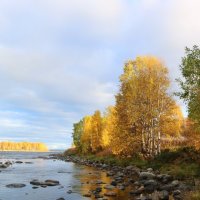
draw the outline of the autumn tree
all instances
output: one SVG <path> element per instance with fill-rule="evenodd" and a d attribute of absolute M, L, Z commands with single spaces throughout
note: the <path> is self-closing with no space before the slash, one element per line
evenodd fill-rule
<path fill-rule="evenodd" d="M 200 150 L 200 130 L 196 128 L 195 123 L 194 121 L 188 118 L 186 118 L 184 124 L 184 130 L 183 132 L 184 142 L 182 146 L 187 146 L 192 147 L 198 150 Z"/>
<path fill-rule="evenodd" d="M 97 110 L 92 117 L 91 128 L 91 133 L 90 137 L 91 145 L 92 152 L 97 152 L 101 150 L 102 148 L 102 120 L 100 111 Z"/>
<path fill-rule="evenodd" d="M 38 143 L 24 142 L 12 142 L 9 141 L 5 142 L 0 142 L 0 151 L 33 151 L 44 152 L 48 151 L 48 149 L 46 145 L 42 143 Z"/>
<path fill-rule="evenodd" d="M 113 145 L 112 143 L 114 139 L 115 135 L 116 127 L 116 110 L 114 106 L 109 106 L 104 114 L 102 121 L 102 147 L 105 149 L 111 149 Z"/>
<path fill-rule="evenodd" d="M 81 138 L 81 149 L 82 153 L 86 153 L 91 152 L 91 142 L 92 126 L 92 117 L 90 116 L 85 116 L 83 119 L 83 132 Z"/>
<path fill-rule="evenodd" d="M 185 51 L 186 56 L 182 58 L 182 62 L 180 66 L 181 74 L 182 72 L 183 80 L 179 79 L 179 83 L 181 87 L 182 90 L 178 95 L 187 102 L 188 108 L 189 118 L 191 118 L 194 122 L 200 129 L 200 50 L 198 46 L 194 46 L 193 49 L 186 48 Z"/>
<path fill-rule="evenodd" d="M 172 112 L 175 104 L 174 100 L 170 96 L 167 91 L 169 86 L 168 71 L 166 67 L 156 58 L 152 57 L 137 57 L 137 58 L 126 63 L 124 68 L 124 72 L 120 78 L 121 85 L 120 86 L 120 91 L 116 97 L 116 101 L 117 123 L 118 127 L 116 133 L 116 142 L 114 150 L 117 154 L 131 154 L 136 151 L 143 152 L 147 157 L 152 157 L 159 153 L 160 153 L 160 141 L 163 136 L 167 134 L 167 132 L 163 132 L 163 126 L 167 126 L 168 121 L 161 120 L 169 116 L 168 113 Z"/>

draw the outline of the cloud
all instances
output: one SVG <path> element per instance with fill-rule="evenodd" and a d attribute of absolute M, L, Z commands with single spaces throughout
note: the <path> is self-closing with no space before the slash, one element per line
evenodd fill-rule
<path fill-rule="evenodd" d="M 118 77 L 122 72 L 123 62 L 138 55 L 154 55 L 160 57 L 169 68 L 173 91 L 178 89 L 174 79 L 180 76 L 178 66 L 184 53 L 184 47 L 200 43 L 199 37 L 200 29 L 196 22 L 200 15 L 198 9 L 200 5 L 198 0 L 179 0 L 175 1 L 143 0 L 139 1 L 117 0 L 83 0 L 59 0 L 27 1 L 1 0 L 0 13 L 0 77 L 1 81 L 0 88 L 0 139 L 42 141 L 48 143 L 51 148 L 71 146 L 71 134 L 72 124 L 86 114 L 90 114 L 96 109 L 102 110 L 109 105 L 115 102 L 114 96 L 118 89 Z M 185 111 L 185 106 L 180 102 Z"/>

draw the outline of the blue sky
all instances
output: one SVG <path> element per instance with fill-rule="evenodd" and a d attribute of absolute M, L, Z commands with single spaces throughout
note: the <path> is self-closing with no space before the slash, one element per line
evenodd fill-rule
<path fill-rule="evenodd" d="M 138 1 L 133 0 L 35 0 L 0 0 L 0 110 L 0 140 L 25 141 L 38 141 L 45 142 L 51 148 L 68 148 L 72 142 L 71 138 L 72 124 L 86 114 L 90 114 L 97 109 L 103 110 L 109 105 L 114 103 L 114 96 L 119 85 L 118 78 L 122 71 L 124 62 L 129 59 L 133 59 L 138 55 L 154 55 L 163 60 L 170 70 L 170 77 L 172 81 L 172 91 L 177 91 L 177 86 L 174 79 L 180 76 L 178 66 L 183 55 L 185 46 L 191 47 L 195 44 L 200 45 L 200 27 L 198 21 L 200 17 L 199 9 L 200 5 L 200 0 L 142 0 Z M 179 102 L 182 107 L 185 114 L 185 108 L 183 103 Z"/>

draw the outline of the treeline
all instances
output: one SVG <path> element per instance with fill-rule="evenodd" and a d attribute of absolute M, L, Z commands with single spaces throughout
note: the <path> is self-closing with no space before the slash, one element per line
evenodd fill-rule
<path fill-rule="evenodd" d="M 0 142 L 0 151 L 29 151 L 44 152 L 48 151 L 48 149 L 46 145 L 42 143 L 38 143 L 22 142 Z"/>
<path fill-rule="evenodd" d="M 130 60 L 125 64 L 123 73 L 120 77 L 120 82 L 119 91 L 116 95 L 116 104 L 107 108 L 105 113 L 101 114 L 98 110 L 91 116 L 86 116 L 77 123 L 74 124 L 73 135 L 74 144 L 80 153 L 95 153 L 103 151 L 108 151 L 114 154 L 119 155 L 130 156 L 136 153 L 148 158 L 153 157 L 161 152 L 162 148 L 174 148 L 177 146 L 185 144 L 191 136 L 188 132 L 189 128 L 185 129 L 186 122 L 184 119 L 180 108 L 170 94 L 170 81 L 168 75 L 168 70 L 160 60 L 154 57 L 138 57 L 134 60 Z"/>

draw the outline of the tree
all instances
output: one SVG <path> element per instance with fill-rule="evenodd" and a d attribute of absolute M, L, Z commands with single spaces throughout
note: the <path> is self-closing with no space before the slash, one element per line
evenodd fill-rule
<path fill-rule="evenodd" d="M 100 111 L 97 110 L 92 117 L 91 130 L 90 141 L 91 139 L 91 146 L 92 152 L 97 152 L 101 150 L 102 148 L 102 120 Z"/>
<path fill-rule="evenodd" d="M 81 120 L 77 123 L 74 123 L 73 126 L 73 131 L 72 135 L 74 144 L 77 148 L 77 149 L 81 150 L 81 137 L 83 133 L 83 120 Z"/>
<path fill-rule="evenodd" d="M 35 151 L 44 152 L 48 151 L 48 149 L 46 145 L 42 143 L 38 143 L 22 142 L 0 142 L 0 151 L 33 151 L 33 152 Z"/>
<path fill-rule="evenodd" d="M 161 138 L 168 133 L 163 131 L 162 127 L 166 127 L 169 122 L 162 119 L 171 117 L 167 113 L 173 113 L 175 102 L 167 92 L 170 83 L 168 77 L 168 70 L 156 57 L 138 57 L 134 60 L 130 61 L 125 64 L 124 71 L 120 78 L 121 85 L 120 86 L 120 92 L 117 94 L 116 99 L 117 124 L 118 126 L 115 141 L 116 142 L 114 151 L 118 154 L 132 154 L 135 152 L 141 152 L 148 157 L 152 157 L 159 153 L 161 149 L 160 144 Z"/>
<path fill-rule="evenodd" d="M 81 147 L 82 147 L 81 149 L 82 153 L 86 153 L 91 152 L 91 142 L 92 126 L 92 117 L 90 116 L 85 116 L 83 119 L 83 133 L 81 137 Z"/>
<path fill-rule="evenodd" d="M 193 49 L 186 48 L 185 51 L 186 56 L 182 58 L 182 62 L 180 66 L 180 68 L 182 75 L 184 79 L 180 79 L 178 80 L 182 90 L 178 95 L 187 103 L 189 118 L 191 118 L 198 126 L 200 129 L 200 50 L 198 46 L 194 46 Z"/>
<path fill-rule="evenodd" d="M 102 132 L 102 147 L 105 149 L 111 149 L 113 145 L 112 143 L 115 136 L 116 126 L 116 111 L 114 106 L 109 106 L 106 110 L 106 111 L 102 120 L 103 127 Z"/>

